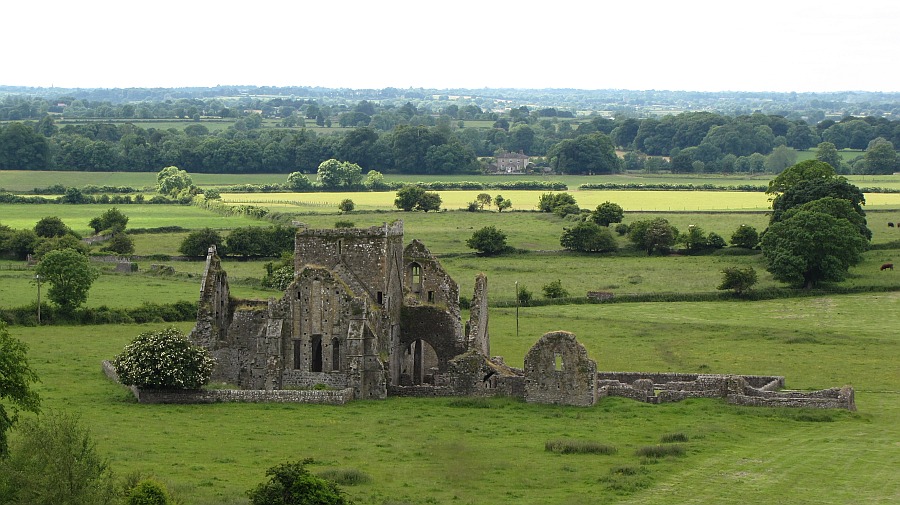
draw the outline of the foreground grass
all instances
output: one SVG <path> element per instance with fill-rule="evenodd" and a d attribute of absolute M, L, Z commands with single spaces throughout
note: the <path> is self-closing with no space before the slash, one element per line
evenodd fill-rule
<path fill-rule="evenodd" d="M 481 402 L 446 399 L 396 399 L 354 403 L 341 407 L 266 404 L 140 405 L 122 388 L 106 380 L 99 371 L 99 360 L 110 358 L 140 332 L 155 326 L 11 328 L 12 334 L 30 344 L 29 358 L 43 381 L 38 386 L 46 407 L 79 412 L 119 474 L 140 470 L 159 476 L 188 504 L 245 503 L 243 492 L 264 479 L 265 468 L 286 460 L 314 457 L 313 471 L 362 471 L 371 481 L 344 488 L 360 504 L 409 503 L 688 503 L 891 503 L 900 498 L 900 483 L 893 476 L 896 460 L 895 442 L 900 436 L 900 411 L 896 399 L 900 381 L 894 361 L 900 342 L 883 323 L 893 317 L 899 298 L 893 294 L 842 296 L 746 303 L 689 304 L 685 303 L 522 308 L 518 338 L 513 309 L 491 310 L 492 354 L 504 355 L 514 366 L 543 332 L 558 329 L 574 330 L 601 370 L 662 370 L 785 374 L 791 387 L 816 388 L 852 383 L 857 390 L 858 413 L 730 407 L 714 399 L 656 406 L 609 398 L 592 408 L 542 406 L 501 399 Z M 686 435 L 683 456 L 646 459 L 634 453 L 673 432 Z M 615 454 L 558 454 L 544 451 L 548 440 L 579 440 L 615 447 Z"/>

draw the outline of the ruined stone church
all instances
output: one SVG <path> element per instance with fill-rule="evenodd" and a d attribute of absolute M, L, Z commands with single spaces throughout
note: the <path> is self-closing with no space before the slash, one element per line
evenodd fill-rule
<path fill-rule="evenodd" d="M 472 350 L 480 362 L 489 355 L 485 277 L 476 278 L 475 302 L 469 324 L 461 324 L 458 286 L 424 245 L 416 239 L 404 247 L 403 222 L 399 222 L 363 229 L 299 229 L 296 236 L 294 262 L 295 279 L 281 298 L 265 301 L 232 299 L 226 276 L 214 248 L 210 249 L 202 284 L 198 322 L 190 338 L 209 349 L 218 362 L 212 379 L 238 385 L 245 389 L 276 389 L 307 388 L 322 385 L 334 388 L 352 388 L 356 399 L 385 398 L 389 386 L 441 385 L 451 368 L 451 359 Z"/>

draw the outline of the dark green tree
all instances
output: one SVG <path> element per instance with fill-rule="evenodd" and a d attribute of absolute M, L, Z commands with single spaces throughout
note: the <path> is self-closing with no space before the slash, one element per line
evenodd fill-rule
<path fill-rule="evenodd" d="M 729 267 L 722 270 L 723 276 L 722 282 L 717 287 L 718 290 L 733 290 L 735 294 L 740 295 L 747 291 L 757 283 L 757 275 L 755 270 L 752 266 L 747 268 Z"/>
<path fill-rule="evenodd" d="M 624 211 L 620 205 L 607 201 L 598 206 L 590 215 L 590 220 L 601 226 L 607 227 L 612 223 L 621 223 L 624 217 Z"/>
<path fill-rule="evenodd" d="M 225 243 L 221 235 L 216 231 L 209 228 L 205 228 L 191 232 L 183 240 L 179 247 L 179 251 L 183 256 L 198 257 L 206 257 L 210 246 L 215 245 L 220 256 L 224 256 L 227 251 L 224 245 Z"/>
<path fill-rule="evenodd" d="M 493 226 L 488 226 L 475 231 L 471 237 L 467 239 L 466 244 L 470 249 L 474 249 L 479 255 L 486 256 L 490 256 L 500 254 L 507 251 L 509 247 L 506 242 L 507 237 L 505 233 Z"/>
<path fill-rule="evenodd" d="M 783 214 L 782 219 L 787 219 L 795 213 L 802 211 L 820 212 L 841 219 L 845 219 L 855 226 L 858 230 L 861 236 L 867 240 L 871 240 L 872 236 L 872 232 L 867 226 L 867 221 L 865 217 L 857 212 L 849 200 L 831 197 L 824 197 L 789 209 Z"/>
<path fill-rule="evenodd" d="M 360 187 L 363 179 L 361 167 L 355 163 L 343 162 L 332 158 L 322 162 L 318 167 L 318 179 L 323 188 L 330 190 L 348 190 Z"/>
<path fill-rule="evenodd" d="M 99 272 L 91 266 L 88 258 L 76 250 L 67 248 L 46 253 L 35 268 L 35 273 L 43 278 L 50 286 L 47 294 L 49 298 L 66 312 L 70 312 L 85 302 L 91 286 L 99 276 Z"/>
<path fill-rule="evenodd" d="M 105 232 L 116 233 L 124 231 L 127 225 L 129 218 L 116 207 L 113 207 L 103 212 L 100 216 L 90 219 L 89 226 L 93 229 L 95 233 Z"/>
<path fill-rule="evenodd" d="M 573 139 L 566 139 L 553 146 L 548 152 L 551 167 L 558 172 L 568 174 L 607 174 L 618 173 L 621 169 L 621 161 L 617 156 L 612 142 L 607 135 L 599 132 L 586 135 L 580 135 Z"/>
<path fill-rule="evenodd" d="M 570 295 L 568 291 L 563 287 L 560 278 L 543 286 L 542 289 L 545 298 L 551 299 L 555 299 L 566 298 Z"/>
<path fill-rule="evenodd" d="M 19 410 L 34 412 L 39 412 L 40 399 L 37 393 L 32 389 L 31 385 L 39 380 L 37 375 L 30 366 L 27 359 L 27 345 L 19 340 L 10 336 L 5 322 L 0 319 L 0 461 L 7 457 L 9 453 L 7 432 L 17 420 Z"/>
<path fill-rule="evenodd" d="M 130 235 L 122 231 L 114 234 L 113 234 L 100 250 L 104 252 L 109 252 L 120 255 L 129 255 L 134 253 L 135 248 L 134 241 Z"/>
<path fill-rule="evenodd" d="M 560 240 L 561 246 L 568 250 L 582 252 L 609 252 L 617 250 L 618 246 L 616 241 L 612 234 L 608 228 L 589 221 L 577 223 L 573 228 L 565 228 Z"/>
<path fill-rule="evenodd" d="M 866 212 L 862 209 L 866 199 L 861 190 L 841 176 L 825 179 L 814 179 L 801 181 L 775 198 L 772 203 L 772 214 L 770 218 L 770 222 L 776 222 L 782 219 L 783 213 L 790 209 L 812 201 L 827 197 L 839 198 L 849 201 L 855 212 L 864 217 Z"/>
<path fill-rule="evenodd" d="M 502 212 L 504 210 L 511 208 L 512 205 L 511 200 L 505 198 L 499 194 L 494 197 L 494 205 L 498 208 L 498 212 Z"/>
<path fill-rule="evenodd" d="M 730 240 L 731 245 L 738 247 L 749 249 L 755 249 L 759 242 L 759 234 L 753 226 L 741 224 L 733 233 Z"/>
<path fill-rule="evenodd" d="M 439 211 L 442 201 L 440 195 L 436 192 L 426 191 L 421 194 L 416 205 L 416 209 L 426 212 L 431 211 Z"/>
<path fill-rule="evenodd" d="M 336 484 L 312 474 L 306 469 L 306 465 L 313 463 L 311 459 L 307 459 L 300 462 L 283 463 L 270 468 L 265 473 L 270 479 L 247 492 L 252 505 L 344 505 L 350 503 Z"/>
<path fill-rule="evenodd" d="M 850 267 L 860 261 L 862 252 L 866 249 L 868 242 L 850 221 L 834 217 L 824 213 L 801 210 L 793 213 L 785 219 L 771 224 L 762 237 L 760 243 L 763 254 L 767 262 L 767 269 L 775 279 L 798 287 L 811 288 L 822 282 L 840 281 L 844 279 Z"/>
<path fill-rule="evenodd" d="M 355 205 L 352 199 L 347 198 L 341 201 L 338 206 L 339 211 L 343 213 L 347 213 L 351 212 L 355 209 Z"/>
<path fill-rule="evenodd" d="M 301 172 L 291 172 L 289 175 L 285 184 L 286 188 L 295 192 L 303 192 L 311 190 L 313 186 L 308 177 Z"/>
<path fill-rule="evenodd" d="M 538 207 L 541 212 L 555 212 L 557 207 L 568 205 L 573 205 L 577 207 L 577 203 L 573 195 L 569 193 L 543 193 L 539 198 Z"/>
<path fill-rule="evenodd" d="M 424 188 L 414 185 L 407 185 L 397 191 L 394 204 L 397 208 L 407 212 L 413 210 L 417 205 L 422 196 L 425 192 Z"/>
<path fill-rule="evenodd" d="M 38 237 L 48 238 L 59 237 L 69 234 L 71 231 L 69 227 L 57 216 L 49 216 L 40 219 L 33 228 Z"/>
<path fill-rule="evenodd" d="M 815 180 L 827 180 L 836 177 L 835 167 L 827 163 L 817 160 L 806 160 L 787 168 L 769 182 L 767 194 L 776 194 L 783 193 L 792 188 L 801 182 Z"/>
<path fill-rule="evenodd" d="M 667 253 L 675 243 L 678 235 L 677 229 L 673 226 L 664 218 L 656 218 L 651 220 L 636 221 L 629 226 L 629 239 L 639 248 L 646 251 L 649 256 L 654 252 Z"/>

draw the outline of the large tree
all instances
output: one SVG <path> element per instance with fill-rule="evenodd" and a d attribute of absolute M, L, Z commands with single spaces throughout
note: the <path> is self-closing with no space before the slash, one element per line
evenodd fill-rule
<path fill-rule="evenodd" d="M 813 179 L 801 181 L 775 198 L 772 203 L 772 214 L 769 222 L 776 222 L 781 220 L 784 213 L 790 209 L 821 198 L 832 197 L 847 200 L 852 206 L 855 212 L 861 216 L 865 217 L 865 212 L 862 207 L 865 203 L 865 197 L 861 190 L 856 186 L 847 181 L 844 177 L 835 177 L 826 179 Z"/>
<path fill-rule="evenodd" d="M 605 174 L 618 173 L 621 169 L 621 161 L 617 156 L 612 142 L 608 136 L 599 132 L 586 135 L 580 135 L 573 139 L 566 139 L 555 145 L 548 152 L 551 167 L 558 172 L 569 174 Z"/>
<path fill-rule="evenodd" d="M 663 253 L 668 252 L 675 243 L 678 235 L 678 230 L 673 226 L 665 218 L 657 218 L 650 220 L 646 220 L 636 221 L 630 224 L 628 234 L 629 238 L 635 245 L 643 250 L 646 250 L 648 255 L 657 252 Z"/>
<path fill-rule="evenodd" d="M 359 187 L 362 183 L 363 178 L 361 167 L 354 163 L 340 161 L 333 159 L 329 159 L 319 164 L 318 171 L 318 179 L 324 189 L 331 190 L 347 190 Z"/>
<path fill-rule="evenodd" d="M 844 279 L 850 267 L 859 262 L 868 242 L 850 221 L 820 212 L 801 210 L 778 222 L 771 224 L 763 235 L 760 243 L 762 251 L 767 263 L 767 269 L 775 279 L 798 287 L 811 288 L 822 282 L 840 281 Z"/>
<path fill-rule="evenodd" d="M 186 171 L 182 170 L 175 166 L 169 166 L 162 169 L 157 175 L 157 186 L 159 193 L 169 195 L 177 194 L 179 192 L 192 186 L 193 182 L 192 178 Z"/>
<path fill-rule="evenodd" d="M 783 193 L 792 188 L 800 182 L 812 180 L 825 180 L 834 178 L 836 174 L 835 167 L 823 161 L 817 160 L 805 160 L 787 168 L 769 182 L 767 193 L 772 194 Z"/>
<path fill-rule="evenodd" d="M 839 171 L 842 164 L 842 159 L 840 154 L 834 144 L 830 142 L 822 142 L 817 146 L 816 159 L 819 161 L 827 163 L 832 166 L 835 171 Z"/>
<path fill-rule="evenodd" d="M 71 312 L 86 301 L 89 289 L 93 283 L 99 276 L 99 272 L 90 265 L 90 260 L 83 254 L 73 249 L 67 249 L 48 251 L 42 258 L 35 270 L 36 274 L 41 276 L 44 281 L 49 283 L 48 297 L 65 311 Z"/>
<path fill-rule="evenodd" d="M 617 244 L 608 227 L 602 226 L 590 221 L 577 223 L 573 228 L 565 228 L 560 240 L 561 246 L 568 250 L 582 252 L 609 252 L 617 250 Z"/>
<path fill-rule="evenodd" d="M 16 421 L 18 410 L 22 410 L 34 412 L 38 412 L 40 400 L 38 394 L 31 388 L 31 384 L 38 382 L 38 377 L 29 364 L 27 358 L 27 346 L 21 341 L 10 336 L 5 323 L 0 319 L 0 401 L 0 457 L 0 461 L 8 455 L 8 445 L 7 432 Z"/>
<path fill-rule="evenodd" d="M 866 173 L 870 174 L 889 175 L 900 169 L 900 163 L 898 163 L 898 156 L 893 144 L 880 136 L 870 142 L 867 150 L 865 154 L 866 168 Z"/>

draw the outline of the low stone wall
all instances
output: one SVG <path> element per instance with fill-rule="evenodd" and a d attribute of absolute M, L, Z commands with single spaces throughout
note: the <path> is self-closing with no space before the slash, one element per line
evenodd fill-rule
<path fill-rule="evenodd" d="M 417 386 L 394 386 L 388 385 L 388 396 L 409 397 L 443 397 L 460 396 L 454 388 L 442 386 L 429 386 L 425 385 Z"/>
<path fill-rule="evenodd" d="M 140 388 L 128 387 L 140 403 L 159 404 L 187 404 L 233 402 L 258 403 L 264 402 L 283 403 L 294 403 L 343 405 L 354 399 L 354 392 L 352 388 L 337 390 L 228 390 L 165 390 Z M 102 366 L 104 372 L 112 381 L 119 382 L 115 369 L 109 361 L 103 361 Z"/>
<path fill-rule="evenodd" d="M 153 404 L 190 404 L 232 402 L 255 403 L 292 403 L 344 405 L 353 399 L 353 389 L 333 390 L 195 390 L 188 391 L 168 390 L 158 390 L 134 388 L 135 395 L 139 402 Z"/>

